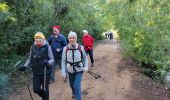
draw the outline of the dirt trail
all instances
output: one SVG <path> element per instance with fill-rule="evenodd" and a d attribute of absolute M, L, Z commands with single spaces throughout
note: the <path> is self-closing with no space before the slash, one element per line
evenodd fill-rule
<path fill-rule="evenodd" d="M 167 91 L 164 87 L 157 84 L 147 77 L 142 74 L 131 68 L 131 65 L 122 60 L 122 56 L 121 51 L 119 44 L 115 44 L 111 43 L 110 44 L 102 42 L 103 43 L 99 43 L 94 49 L 94 52 L 95 64 L 93 68 L 90 67 L 90 70 L 96 73 L 100 73 L 102 77 L 103 78 L 97 79 L 96 79 L 87 73 L 84 74 L 83 80 L 82 82 L 83 100 L 170 100 L 170 91 Z M 71 91 L 68 83 L 64 83 L 62 79 L 62 77 L 60 71 L 57 71 L 56 74 L 57 79 L 55 83 L 50 84 L 50 100 L 73 100 L 71 97 Z M 19 91 L 20 92 L 16 92 L 10 95 L 9 100 L 31 100 L 29 93 L 26 87 L 17 91 Z M 41 100 L 38 96 L 33 93 L 32 92 L 34 100 Z M 32 86 L 30 86 L 31 88 L 32 90 Z"/>

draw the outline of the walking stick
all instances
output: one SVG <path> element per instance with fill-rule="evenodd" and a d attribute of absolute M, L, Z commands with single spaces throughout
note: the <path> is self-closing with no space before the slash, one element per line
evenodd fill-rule
<path fill-rule="evenodd" d="M 31 92 L 29 85 L 28 83 L 27 86 L 29 93 L 31 97 L 31 100 L 33 100 L 33 98 Z"/>
<path fill-rule="evenodd" d="M 101 75 L 98 74 L 91 71 L 88 71 L 89 74 L 95 77 L 95 79 L 101 78 Z"/>
<path fill-rule="evenodd" d="M 44 87 L 43 88 L 45 92 L 46 90 L 46 66 L 44 69 Z"/>
<path fill-rule="evenodd" d="M 29 85 L 29 78 L 27 81 L 27 88 L 29 92 L 31 99 L 32 100 L 33 100 L 33 95 L 32 97 L 31 91 Z M 18 66 L 21 67 L 25 64 L 23 62 L 19 61 L 14 65 L 14 67 Z"/>

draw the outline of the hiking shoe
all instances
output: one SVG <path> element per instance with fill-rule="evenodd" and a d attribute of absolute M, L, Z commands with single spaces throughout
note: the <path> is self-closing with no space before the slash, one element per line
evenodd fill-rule
<path fill-rule="evenodd" d="M 75 95 L 73 93 L 72 98 L 75 98 Z"/>
<path fill-rule="evenodd" d="M 94 67 L 94 64 L 92 62 L 91 67 Z"/>
<path fill-rule="evenodd" d="M 68 74 L 66 74 L 66 76 L 64 80 L 64 82 L 68 82 L 69 78 L 68 80 Z"/>
<path fill-rule="evenodd" d="M 51 79 L 49 82 L 50 84 L 54 82 L 56 80 Z"/>

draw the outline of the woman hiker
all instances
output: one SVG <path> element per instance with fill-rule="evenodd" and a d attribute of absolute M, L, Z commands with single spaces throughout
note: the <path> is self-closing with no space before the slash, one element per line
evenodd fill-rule
<path fill-rule="evenodd" d="M 72 92 L 72 98 L 75 98 L 77 100 L 81 100 L 81 84 L 83 73 L 83 72 L 88 70 L 88 60 L 86 54 L 86 53 L 83 46 L 77 43 L 77 34 L 74 32 L 70 32 L 68 36 L 69 43 L 68 44 L 66 47 L 64 47 L 62 55 L 62 74 L 65 80 L 66 76 L 67 71 L 68 72 L 69 82 Z"/>
<path fill-rule="evenodd" d="M 26 62 L 23 66 L 19 68 L 20 71 L 24 71 L 29 65 L 32 69 L 33 75 L 33 89 L 34 93 L 38 94 L 42 99 L 43 100 L 49 100 L 49 84 L 50 76 L 52 69 L 51 65 L 54 63 L 54 59 L 53 54 L 51 48 L 51 47 L 46 40 L 45 37 L 42 32 L 37 32 L 34 37 L 35 40 L 33 45 L 31 47 L 29 57 Z"/>

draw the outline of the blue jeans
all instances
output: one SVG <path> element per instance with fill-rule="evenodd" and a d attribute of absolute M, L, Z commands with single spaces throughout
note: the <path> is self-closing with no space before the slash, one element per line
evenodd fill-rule
<path fill-rule="evenodd" d="M 86 50 L 86 54 L 88 55 L 89 54 L 91 62 L 92 63 L 94 63 L 93 54 L 93 49 L 91 50 Z"/>
<path fill-rule="evenodd" d="M 68 74 L 69 78 L 70 86 L 72 90 L 72 94 L 75 95 L 76 99 L 77 100 L 81 100 L 81 84 L 83 72 L 79 72 L 75 73 L 68 73 L 69 75 Z"/>

